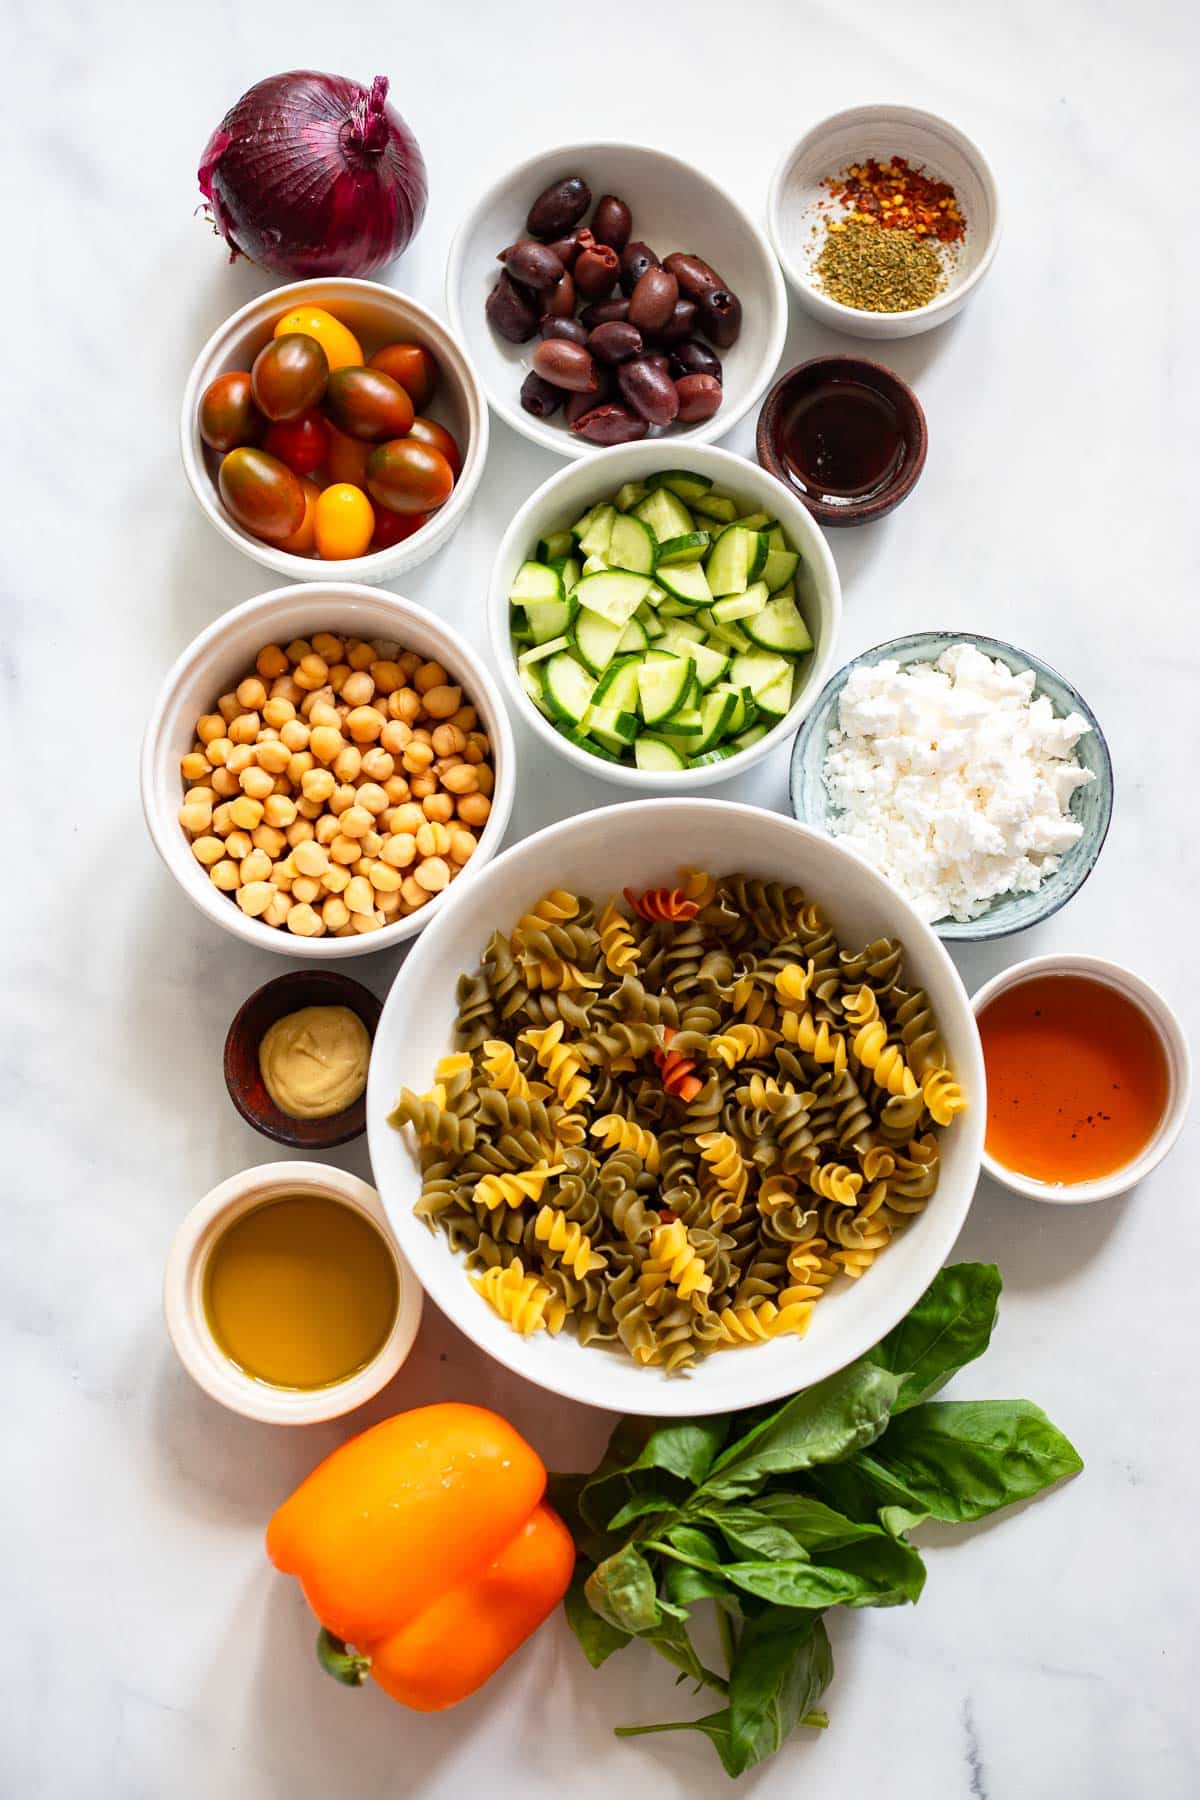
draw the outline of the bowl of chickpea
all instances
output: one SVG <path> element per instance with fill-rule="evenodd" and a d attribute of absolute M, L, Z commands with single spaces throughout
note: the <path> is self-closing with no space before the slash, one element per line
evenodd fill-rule
<path fill-rule="evenodd" d="M 212 921 L 250 944 L 292 957 L 334 959 L 387 948 L 414 936 L 446 903 L 454 884 L 488 862 L 500 847 L 514 794 L 514 744 L 502 699 L 482 660 L 453 629 L 412 602 L 371 587 L 329 582 L 282 588 L 254 598 L 216 620 L 185 650 L 163 682 L 143 740 L 140 775 L 143 808 L 155 849 L 189 898 Z"/>

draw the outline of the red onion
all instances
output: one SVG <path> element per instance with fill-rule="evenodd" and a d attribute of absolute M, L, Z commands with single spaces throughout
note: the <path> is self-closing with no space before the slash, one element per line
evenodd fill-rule
<path fill-rule="evenodd" d="M 369 90 L 347 78 L 310 71 L 296 71 L 265 79 L 249 89 L 227 114 L 207 145 L 197 177 L 214 223 L 231 247 L 232 259 L 240 253 L 282 276 L 365 275 L 390 262 L 404 250 L 422 222 L 427 198 L 426 170 L 419 146 L 398 113 L 386 103 L 388 79 L 377 75 Z"/>

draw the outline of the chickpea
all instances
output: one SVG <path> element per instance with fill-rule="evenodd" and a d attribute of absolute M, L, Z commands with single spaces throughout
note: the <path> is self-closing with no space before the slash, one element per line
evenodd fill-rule
<path fill-rule="evenodd" d="M 212 767 L 216 768 L 224 765 L 230 752 L 233 747 L 228 737 L 223 736 L 208 740 L 204 751 L 208 761 Z"/>
<path fill-rule="evenodd" d="M 388 695 L 388 714 L 393 721 L 403 722 L 411 726 L 421 714 L 421 697 L 410 687 L 401 687 Z"/>
<path fill-rule="evenodd" d="M 383 812 L 388 807 L 388 797 L 384 788 L 376 783 L 368 781 L 361 784 L 357 790 L 356 805 L 364 809 L 374 817 Z"/>
<path fill-rule="evenodd" d="M 241 829 L 233 829 L 226 837 L 224 846 L 226 855 L 240 863 L 252 850 L 252 841 L 248 831 Z"/>
<path fill-rule="evenodd" d="M 361 758 L 361 772 L 368 780 L 382 783 L 392 776 L 395 766 L 394 757 L 382 748 L 376 747 L 366 751 Z"/>
<path fill-rule="evenodd" d="M 422 857 L 440 856 L 445 854 L 449 846 L 449 832 L 443 824 L 427 821 L 418 830 L 416 837 L 417 850 Z"/>
<path fill-rule="evenodd" d="M 340 697 L 346 681 L 352 672 L 348 664 L 342 661 L 337 661 L 329 669 L 329 684 L 335 695 Z"/>
<path fill-rule="evenodd" d="M 226 722 L 219 712 L 200 716 L 197 722 L 196 735 L 200 742 L 206 745 L 225 736 L 226 730 Z"/>
<path fill-rule="evenodd" d="M 376 653 L 373 646 L 361 640 L 349 640 L 346 647 L 345 659 L 353 670 L 360 671 L 368 670 L 372 662 L 376 660 Z"/>
<path fill-rule="evenodd" d="M 302 690 L 298 688 L 289 674 L 276 679 L 272 683 L 269 698 L 284 698 L 290 701 L 294 706 L 298 706 L 302 698 Z"/>
<path fill-rule="evenodd" d="M 415 881 L 430 893 L 439 892 L 448 885 L 452 877 L 451 869 L 443 857 L 439 856 L 426 857 L 418 866 L 414 877 Z"/>
<path fill-rule="evenodd" d="M 213 772 L 205 753 L 192 751 L 184 755 L 181 760 L 181 775 L 185 782 L 203 782 L 208 780 Z"/>
<path fill-rule="evenodd" d="M 443 785 L 447 792 L 458 797 L 474 794 L 478 788 L 477 770 L 469 763 L 460 763 L 446 770 L 442 777 Z"/>
<path fill-rule="evenodd" d="M 385 697 L 404 683 L 404 673 L 396 662 L 388 659 L 381 659 L 370 665 L 370 673 L 375 685 L 376 691 Z"/>
<path fill-rule="evenodd" d="M 398 916 L 402 909 L 403 903 L 401 894 L 398 890 L 377 892 L 377 907 L 384 917 L 389 920 Z"/>
<path fill-rule="evenodd" d="M 328 803 L 329 809 L 337 818 L 355 804 L 356 796 L 356 790 L 348 784 L 340 784 L 336 788 Z"/>
<path fill-rule="evenodd" d="M 258 799 L 244 794 L 230 801 L 230 812 L 234 823 L 238 828 L 249 832 L 262 822 L 264 814 L 264 802 Z"/>
<path fill-rule="evenodd" d="M 274 865 L 270 878 L 273 884 L 281 893 L 290 894 L 291 889 L 295 876 L 294 866 L 290 863 L 290 858 L 278 862 Z"/>
<path fill-rule="evenodd" d="M 194 835 L 208 832 L 213 825 L 213 808 L 209 802 L 188 801 L 179 808 L 178 820 L 185 830 Z"/>
<path fill-rule="evenodd" d="M 282 741 L 259 743 L 257 750 L 257 762 L 260 770 L 265 770 L 271 778 L 283 774 L 287 769 L 290 759 L 289 749 Z"/>
<path fill-rule="evenodd" d="M 328 930 L 335 930 L 348 923 L 351 915 L 343 899 L 336 895 L 330 895 L 324 902 L 321 908 L 321 918 Z"/>
<path fill-rule="evenodd" d="M 409 775 L 420 775 L 429 769 L 434 759 L 432 747 L 414 739 L 403 752 L 402 766 Z"/>
<path fill-rule="evenodd" d="M 461 707 L 452 717 L 450 721 L 465 733 L 469 732 L 474 729 L 477 723 L 477 713 L 475 708 L 469 704 Z"/>
<path fill-rule="evenodd" d="M 448 825 L 454 813 L 454 805 L 449 795 L 444 793 L 436 793 L 426 797 L 421 803 L 424 814 L 427 819 L 443 825 Z"/>
<path fill-rule="evenodd" d="M 282 832 L 268 825 L 263 824 L 256 828 L 251 835 L 253 845 L 266 853 L 272 862 L 282 853 L 286 846 L 286 838 Z"/>
<path fill-rule="evenodd" d="M 459 827 L 451 829 L 449 855 L 452 862 L 460 866 L 465 864 L 475 852 L 478 842 L 470 831 Z"/>
<path fill-rule="evenodd" d="M 312 823 L 302 817 L 297 817 L 287 829 L 286 836 L 289 844 L 293 850 L 304 842 L 308 841 L 315 835 Z"/>
<path fill-rule="evenodd" d="M 414 876 L 408 876 L 403 880 L 400 892 L 405 903 L 410 911 L 418 909 L 429 901 L 432 893 L 419 883 Z"/>
<path fill-rule="evenodd" d="M 300 783 L 301 791 L 305 799 L 321 802 L 327 801 L 333 794 L 336 784 L 333 774 L 326 768 L 315 768 L 308 771 L 303 775 Z"/>
<path fill-rule="evenodd" d="M 422 659 L 419 653 L 412 651 L 407 651 L 396 656 L 396 661 L 406 678 L 410 679 L 415 672 L 421 665 Z"/>
<path fill-rule="evenodd" d="M 260 915 L 264 923 L 278 929 L 285 923 L 292 904 L 289 896 L 274 888 L 271 900 L 264 912 Z"/>
<path fill-rule="evenodd" d="M 322 921 L 310 905 L 306 903 L 292 905 L 287 915 L 286 926 L 293 934 L 305 937 L 314 937 L 322 934 L 323 928 Z"/>
<path fill-rule="evenodd" d="M 426 820 L 420 805 L 410 802 L 397 807 L 391 828 L 393 832 L 404 832 L 414 836 Z"/>
<path fill-rule="evenodd" d="M 434 659 L 419 664 L 413 673 L 412 684 L 419 694 L 427 694 L 431 689 L 448 684 L 448 675 L 444 668 Z"/>
<path fill-rule="evenodd" d="M 329 727 L 340 732 L 341 716 L 338 707 L 323 700 L 313 704 L 306 715 L 310 729 L 318 726 Z"/>
<path fill-rule="evenodd" d="M 330 866 L 322 880 L 322 884 L 327 893 L 334 894 L 343 894 L 351 878 L 350 870 L 343 865 L 334 863 Z"/>
<path fill-rule="evenodd" d="M 222 767 L 210 771 L 211 784 L 213 791 L 223 799 L 234 798 L 240 791 L 238 779 L 232 772 Z"/>
<path fill-rule="evenodd" d="M 413 733 L 410 725 L 401 720 L 389 720 L 381 736 L 380 743 L 383 750 L 395 756 L 399 756 L 412 740 Z"/>
<path fill-rule="evenodd" d="M 413 729 L 413 740 L 420 742 L 432 748 L 432 731 L 426 726 L 419 726 Z"/>
<path fill-rule="evenodd" d="M 225 846 L 218 837 L 210 835 L 197 838 L 192 845 L 193 854 L 204 867 L 212 867 L 225 855 Z"/>
<path fill-rule="evenodd" d="M 231 742 L 236 745 L 253 745 L 261 728 L 260 715 L 256 712 L 239 713 L 229 725 L 228 732 Z"/>
<path fill-rule="evenodd" d="M 433 796 L 438 790 L 438 778 L 430 772 L 423 775 L 414 776 L 410 785 L 411 796 L 414 800 L 423 803 L 425 799 Z"/>
<path fill-rule="evenodd" d="M 210 868 L 210 879 L 217 888 L 225 892 L 235 892 L 239 885 L 238 864 L 231 859 L 223 858 Z"/>
<path fill-rule="evenodd" d="M 295 719 L 296 709 L 290 701 L 280 697 L 266 699 L 261 710 L 264 723 L 277 730 Z"/>
<path fill-rule="evenodd" d="M 326 848 L 313 839 L 295 847 L 293 859 L 296 867 L 302 875 L 310 877 L 321 877 L 330 865 Z"/>
<path fill-rule="evenodd" d="M 385 780 L 384 787 L 392 807 L 397 806 L 409 800 L 410 796 L 410 789 L 408 781 L 402 776 L 394 775 Z"/>
<path fill-rule="evenodd" d="M 299 664 L 304 657 L 312 652 L 312 644 L 307 640 L 298 638 L 291 641 L 286 647 L 286 654 L 289 662 L 293 665 Z"/>
<path fill-rule="evenodd" d="M 417 854 L 415 838 L 407 834 L 397 834 L 389 837 L 383 844 L 379 853 L 381 861 L 391 867 L 399 870 L 409 867 L 415 859 Z"/>
<path fill-rule="evenodd" d="M 338 834 L 327 846 L 329 855 L 335 863 L 349 866 L 358 861 L 360 854 L 358 841 Z"/>
<path fill-rule="evenodd" d="M 290 759 L 286 773 L 286 778 L 293 788 L 298 787 L 304 774 L 316 765 L 316 759 L 313 753 L 308 750 L 294 752 Z"/>
<path fill-rule="evenodd" d="M 309 747 L 311 734 L 308 725 L 299 719 L 293 719 L 286 722 L 280 729 L 280 741 L 291 754 L 306 751 Z"/>
<path fill-rule="evenodd" d="M 266 645 L 258 654 L 255 665 L 259 676 L 266 680 L 271 680 L 287 675 L 288 659 L 278 645 Z"/>
<path fill-rule="evenodd" d="M 233 745 L 229 753 L 225 766 L 231 775 L 239 778 L 243 771 L 252 766 L 257 766 L 256 752 L 252 745 Z"/>
<path fill-rule="evenodd" d="M 444 723 L 437 726 L 432 735 L 432 746 L 437 756 L 442 757 L 462 754 L 466 746 L 466 736 L 458 726 L 451 723 Z"/>
<path fill-rule="evenodd" d="M 300 816 L 308 819 L 315 825 L 324 814 L 324 808 L 321 802 L 311 801 L 302 797 L 297 803 L 297 811 Z"/>
<path fill-rule="evenodd" d="M 351 783 L 357 780 L 361 772 L 362 754 L 356 744 L 350 744 L 340 751 L 333 764 L 333 768 L 339 782 Z"/>
<path fill-rule="evenodd" d="M 299 687 L 309 692 L 315 692 L 327 684 L 328 666 L 324 659 L 312 651 L 302 657 L 295 669 L 293 677 Z"/>
<path fill-rule="evenodd" d="M 246 678 L 238 684 L 236 691 L 237 698 L 240 708 L 245 712 L 253 712 L 261 710 L 268 698 L 266 687 L 262 679 L 256 676 Z"/>
<path fill-rule="evenodd" d="M 365 807 L 355 804 L 345 810 L 340 817 L 340 823 L 342 834 L 347 837 L 356 839 L 360 838 L 372 828 L 373 816 Z"/>
<path fill-rule="evenodd" d="M 494 771 L 489 764 L 480 764 L 476 769 L 477 791 L 489 797 L 493 794 L 495 780 Z"/>
<path fill-rule="evenodd" d="M 427 716 L 438 721 L 448 719 L 459 709 L 462 701 L 462 691 L 460 686 L 443 684 L 429 689 L 424 696 L 424 703 Z"/>
<path fill-rule="evenodd" d="M 343 640 L 334 634 L 327 632 L 314 633 L 312 641 L 312 651 L 330 664 L 340 661 L 344 653 Z"/>
<path fill-rule="evenodd" d="M 381 929 L 384 923 L 384 916 L 380 911 L 373 910 L 368 914 L 358 914 L 353 916 L 351 920 L 352 931 L 359 934 L 363 934 L 376 930 Z"/>
<path fill-rule="evenodd" d="M 386 723 L 384 715 L 372 706 L 360 706 L 352 709 L 348 714 L 345 724 L 351 738 L 359 745 L 373 743 L 380 737 Z"/>
<path fill-rule="evenodd" d="M 381 861 L 373 861 L 367 873 L 367 878 L 372 888 L 378 892 L 396 892 L 401 888 L 402 876 L 398 870 Z"/>
<path fill-rule="evenodd" d="M 486 823 L 491 811 L 491 803 L 487 796 L 479 793 L 466 795 L 458 801 L 457 808 L 458 817 L 465 824 L 472 827 L 480 828 Z"/>
<path fill-rule="evenodd" d="M 315 841 L 327 848 L 334 837 L 339 835 L 338 821 L 336 816 L 327 812 L 323 812 L 320 818 L 315 821 Z"/>
<path fill-rule="evenodd" d="M 265 770 L 252 765 L 244 770 L 240 776 L 240 784 L 245 794 L 256 800 L 263 801 L 274 792 L 274 777 Z"/>
<path fill-rule="evenodd" d="M 364 914 L 373 912 L 375 904 L 372 887 L 365 877 L 355 876 L 349 882 L 344 893 L 344 901 L 351 913 Z"/>
<path fill-rule="evenodd" d="M 331 764 L 345 746 L 344 741 L 339 730 L 330 726 L 317 726 L 310 733 L 310 744 L 312 755 L 325 764 Z"/>
<path fill-rule="evenodd" d="M 298 876 L 294 881 L 292 887 L 292 896 L 295 901 L 302 904 L 310 904 L 319 898 L 322 890 L 320 881 L 312 877 Z"/>
<path fill-rule="evenodd" d="M 236 827 L 232 814 L 230 803 L 223 800 L 212 812 L 212 829 L 215 834 L 223 838 L 228 836 Z"/>
<path fill-rule="evenodd" d="M 265 852 L 252 847 L 250 852 L 240 861 L 239 874 L 243 886 L 251 883 L 265 882 L 269 876 L 272 866 L 272 860 Z"/>
<path fill-rule="evenodd" d="M 361 669 L 354 669 L 343 684 L 341 697 L 350 707 L 360 707 L 367 706 L 373 698 L 376 690 L 376 684 L 370 674 Z"/>
<path fill-rule="evenodd" d="M 292 824 L 297 815 L 296 803 L 288 796 L 276 794 L 265 800 L 263 808 L 263 819 L 266 824 L 274 828 L 284 830 Z"/>

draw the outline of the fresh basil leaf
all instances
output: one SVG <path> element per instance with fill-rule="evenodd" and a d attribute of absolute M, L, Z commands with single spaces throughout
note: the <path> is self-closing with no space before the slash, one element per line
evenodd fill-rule
<path fill-rule="evenodd" d="M 809 1552 L 819 1552 L 856 1542 L 879 1531 L 874 1524 L 855 1520 L 807 1494 L 775 1493 L 760 1496 L 755 1502 L 755 1510 L 785 1529 Z"/>
<path fill-rule="evenodd" d="M 995 1322 L 1002 1284 L 999 1270 L 993 1264 L 963 1263 L 942 1269 L 913 1309 L 867 1356 L 878 1365 L 906 1376 L 893 1408 L 893 1416 L 911 1408 L 935 1393 L 958 1370 L 987 1349 Z"/>
<path fill-rule="evenodd" d="M 609 1656 L 632 1641 L 630 1634 L 615 1627 L 593 1610 L 585 1595 L 585 1583 L 591 1572 L 590 1566 L 583 1558 L 576 1565 L 574 1578 L 564 1598 L 564 1610 L 569 1624 L 590 1664 L 599 1668 Z"/>
<path fill-rule="evenodd" d="M 663 1532 L 664 1540 L 683 1555 L 692 1558 L 692 1562 L 682 1562 L 663 1556 L 664 1578 L 668 1597 L 677 1605 L 688 1607 L 700 1600 L 712 1600 L 733 1619 L 740 1619 L 742 1612 L 739 1600 L 725 1582 L 719 1568 L 720 1556 L 719 1546 L 711 1536 L 692 1525 L 676 1523 Z"/>
<path fill-rule="evenodd" d="M 612 1532 L 620 1532 L 637 1519 L 653 1514 L 674 1514 L 677 1510 L 677 1502 L 673 1497 L 656 1490 L 648 1490 L 634 1494 L 608 1522 L 607 1529 Z"/>
<path fill-rule="evenodd" d="M 649 1564 L 633 1543 L 624 1546 L 594 1569 L 585 1581 L 585 1595 L 592 1609 L 611 1625 L 626 1633 L 636 1635 L 650 1631 L 660 1623 L 661 1616 L 657 1601 L 655 1578 Z"/>
<path fill-rule="evenodd" d="M 801 1615 L 773 1606 L 748 1622 L 741 1636 L 729 1687 L 729 1756 L 724 1765 L 742 1773 L 774 1754 L 813 1710 L 833 1677 L 833 1657 L 821 1615 Z"/>
<path fill-rule="evenodd" d="M 845 1602 L 849 1606 L 885 1606 L 914 1603 L 919 1599 L 925 1583 L 926 1570 L 919 1552 L 911 1545 L 901 1542 L 882 1531 L 876 1531 L 856 1543 L 825 1552 L 824 1561 L 828 1565 L 870 1583 L 870 1589 Z"/>
<path fill-rule="evenodd" d="M 898 1505 L 886 1505 L 879 1508 L 878 1515 L 882 1527 L 892 1537 L 899 1540 L 926 1521 L 930 1515 L 927 1510 L 914 1510 Z"/>
<path fill-rule="evenodd" d="M 664 1658 L 699 1685 L 707 1685 L 722 1693 L 726 1692 L 727 1686 L 725 1679 L 702 1663 L 691 1641 L 684 1622 L 670 1617 L 642 1637 L 642 1641 L 649 1643 Z"/>
<path fill-rule="evenodd" d="M 742 1562 L 725 1564 L 723 1570 L 726 1580 L 742 1590 L 779 1607 L 818 1610 L 840 1604 L 847 1604 L 880 1591 L 880 1585 L 867 1575 L 806 1561 L 784 1562 Z"/>
<path fill-rule="evenodd" d="M 717 1528 L 735 1553 L 752 1558 L 805 1560 L 806 1550 L 784 1523 L 765 1514 L 752 1505 L 740 1506 L 706 1508 L 702 1516 Z"/>
<path fill-rule="evenodd" d="M 647 1471 L 660 1471 L 693 1487 L 701 1481 L 725 1440 L 729 1421 L 720 1415 L 689 1420 L 671 1421 L 660 1425 L 651 1419 L 625 1418 L 618 1422 L 601 1463 L 583 1486 L 578 1507 L 585 1521 L 598 1531 L 642 1490 L 637 1477 Z"/>
<path fill-rule="evenodd" d="M 894 1399 L 902 1384 L 902 1377 L 864 1360 L 799 1393 L 719 1455 L 689 1505 L 688 1511 L 756 1493 L 772 1476 L 792 1473 L 841 1458 L 872 1443 L 885 1428 Z"/>
<path fill-rule="evenodd" d="M 677 1521 L 663 1531 L 662 1538 L 683 1555 L 698 1563 L 708 1565 L 719 1565 L 721 1560 L 719 1545 L 711 1533 L 702 1529 L 693 1522 Z"/>
<path fill-rule="evenodd" d="M 1076 1450 L 1039 1408 L 1027 1401 L 926 1402 L 895 1419 L 870 1456 L 858 1459 L 855 1466 L 883 1502 L 917 1510 L 924 1508 L 932 1517 L 949 1522 L 968 1522 L 1033 1495 L 1084 1467 Z"/>
<path fill-rule="evenodd" d="M 675 1721 L 637 1726 L 615 1727 L 615 1736 L 625 1737 L 682 1731 L 697 1731 L 708 1737 L 713 1744 L 728 1774 L 733 1778 L 742 1772 L 740 1765 L 734 1761 L 731 1743 L 729 1709 L 725 1708 L 694 1721 Z"/>

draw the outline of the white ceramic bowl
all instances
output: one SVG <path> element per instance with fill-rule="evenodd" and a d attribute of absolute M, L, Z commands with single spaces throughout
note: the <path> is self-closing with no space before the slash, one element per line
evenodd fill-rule
<path fill-rule="evenodd" d="M 418 933 L 461 883 L 469 883 L 500 846 L 512 806 L 515 784 L 515 752 L 510 725 L 497 687 L 482 660 L 455 631 L 415 603 L 370 587 L 331 582 L 278 589 L 250 600 L 218 618 L 189 645 L 166 676 L 147 725 L 141 752 L 140 779 L 143 811 L 158 854 L 187 895 L 211 921 L 251 945 L 295 959 L 333 960 L 386 949 Z M 446 889 L 418 912 L 369 934 L 351 937 L 302 938 L 243 914 L 230 897 L 216 888 L 193 855 L 177 816 L 184 795 L 179 759 L 193 746 L 195 721 L 252 668 L 257 651 L 272 641 L 282 644 L 321 630 L 393 641 L 441 662 L 462 686 L 491 740 L 496 780 L 491 811 L 472 860 Z"/>
<path fill-rule="evenodd" d="M 339 1417 L 376 1395 L 403 1365 L 418 1331 L 423 1307 L 423 1291 L 393 1237 L 376 1190 L 358 1178 L 339 1169 L 305 1161 L 282 1161 L 253 1167 L 222 1182 L 197 1203 L 180 1226 L 168 1257 L 163 1292 L 166 1325 L 175 1349 L 188 1373 L 210 1396 L 232 1410 L 252 1419 L 284 1425 L 311 1424 Z M 399 1286 L 397 1314 L 390 1334 L 372 1362 L 344 1381 L 314 1391 L 277 1388 L 248 1376 L 228 1359 L 212 1336 L 204 1309 L 204 1283 L 207 1260 L 220 1235 L 242 1215 L 275 1198 L 310 1195 L 330 1198 L 361 1213 L 376 1226 L 395 1263 Z"/>
<path fill-rule="evenodd" d="M 511 169 L 481 195 L 457 229 L 446 269 L 447 316 L 481 373 L 489 401 L 499 417 L 528 438 L 564 456 L 591 457 L 597 449 L 570 433 L 561 415 L 546 421 L 535 419 L 520 407 L 519 391 L 538 340 L 512 345 L 494 333 L 485 316 L 485 302 L 500 272 L 497 253 L 525 233 L 525 219 L 532 202 L 554 180 L 574 173 L 586 179 L 596 201 L 604 192 L 619 195 L 633 211 L 633 239 L 648 242 L 661 258 L 674 251 L 691 251 L 710 264 L 738 295 L 743 307 L 743 328 L 735 346 L 718 352 L 723 364 L 723 404 L 711 420 L 689 427 L 673 426 L 660 435 L 662 447 L 709 441 L 725 434 L 761 397 L 779 362 L 787 327 L 786 295 L 779 267 L 764 234 L 724 188 L 691 165 L 659 149 L 620 142 L 589 142 L 550 149 Z"/>
<path fill-rule="evenodd" d="M 983 152 L 954 125 L 932 113 L 905 106 L 865 105 L 838 112 L 812 126 L 782 157 L 774 173 L 768 194 L 767 219 L 772 241 L 793 290 L 806 310 L 826 326 L 869 339 L 891 339 L 918 334 L 946 321 L 960 310 L 991 265 L 1000 237 L 999 202 L 994 174 Z M 829 197 L 821 182 L 869 156 L 883 159 L 897 154 L 953 186 L 967 223 L 966 235 L 954 254 L 946 287 L 926 306 L 905 312 L 869 313 L 833 301 L 817 284 L 814 267 L 825 233 L 811 229 L 831 214 L 817 211 L 818 202 Z"/>
<path fill-rule="evenodd" d="M 776 813 L 705 799 L 659 800 L 610 807 L 550 827 L 509 849 L 460 895 L 411 952 L 388 997 L 376 1032 L 367 1093 L 369 1147 L 374 1175 L 393 1231 L 429 1295 L 466 1335 L 501 1363 L 551 1391 L 616 1411 L 684 1417 L 751 1406 L 805 1387 L 851 1362 L 879 1340 L 913 1305 L 948 1255 L 966 1216 L 978 1176 L 986 1106 L 983 1062 L 970 1002 L 945 948 L 882 878 L 835 842 Z M 463 969 L 473 969 L 493 929 L 511 930 L 521 913 L 550 889 L 561 886 L 603 902 L 615 889 L 674 881 L 678 867 L 699 859 L 715 872 L 738 871 L 800 884 L 826 911 L 848 945 L 892 933 L 904 941 L 908 978 L 928 991 L 953 1067 L 968 1097 L 968 1109 L 942 1138 L 942 1178 L 930 1204 L 859 1283 L 839 1283 L 817 1308 L 807 1336 L 708 1357 L 690 1378 L 672 1379 L 601 1347 L 581 1347 L 569 1333 L 520 1339 L 469 1286 L 461 1260 L 412 1213 L 421 1182 L 408 1134 L 395 1130 L 386 1119 L 402 1086 L 428 1091 L 436 1060 L 453 1047 L 456 983 Z"/>
<path fill-rule="evenodd" d="M 799 498 L 760 467 L 717 447 L 657 440 L 598 451 L 593 458 L 559 471 L 534 492 L 514 517 L 502 540 L 493 567 L 488 605 L 492 649 L 512 704 L 549 748 L 592 775 L 647 792 L 685 792 L 731 779 L 762 759 L 792 734 L 821 691 L 831 668 L 841 621 L 841 590 L 836 566 L 824 536 Z M 603 760 L 570 743 L 538 710 L 520 684 L 510 634 L 509 590 L 519 564 L 536 553 L 537 540 L 549 532 L 567 528 L 597 501 L 613 495 L 623 484 L 666 469 L 693 471 L 745 502 L 745 511 L 762 510 L 778 519 L 792 547 L 802 554 L 797 580 L 798 602 L 815 640 L 794 704 L 784 718 L 757 743 L 720 763 L 674 772 L 653 772 Z"/>
<path fill-rule="evenodd" d="M 423 562 L 448 542 L 462 521 L 477 489 L 487 455 L 489 426 L 485 396 L 472 364 L 453 334 L 435 315 L 412 299 L 376 282 L 347 278 L 302 280 L 268 291 L 238 310 L 211 336 L 194 363 L 184 391 L 180 424 L 181 453 L 188 480 L 203 511 L 223 537 L 258 563 L 291 581 L 326 582 L 335 573 L 338 580 L 387 583 Z M 271 338 L 276 321 L 300 303 L 329 309 L 361 339 L 366 356 L 389 341 L 415 341 L 429 348 L 438 362 L 441 381 L 427 411 L 453 434 L 463 455 L 463 467 L 450 497 L 417 533 L 392 547 L 336 563 L 283 551 L 246 532 L 226 511 L 215 483 L 220 458 L 202 443 L 198 426 L 199 401 L 212 380 L 223 372 L 249 368 L 256 354 Z"/>
<path fill-rule="evenodd" d="M 1153 1028 L 1161 1044 L 1167 1062 L 1168 1092 L 1163 1116 L 1154 1134 L 1138 1157 L 1106 1177 L 1055 1187 L 1011 1170 L 983 1150 L 982 1167 L 995 1180 L 1018 1194 L 1051 1204 L 1076 1205 L 1114 1197 L 1130 1189 L 1158 1166 L 1175 1144 L 1185 1120 L 1190 1097 L 1190 1055 L 1180 1020 L 1160 994 L 1135 973 L 1111 961 L 1086 955 L 1050 954 L 1012 964 L 977 990 L 971 1002 L 976 1018 L 1002 993 L 1034 977 L 1050 975 L 1076 976 L 1108 984 L 1141 1010 Z"/>

